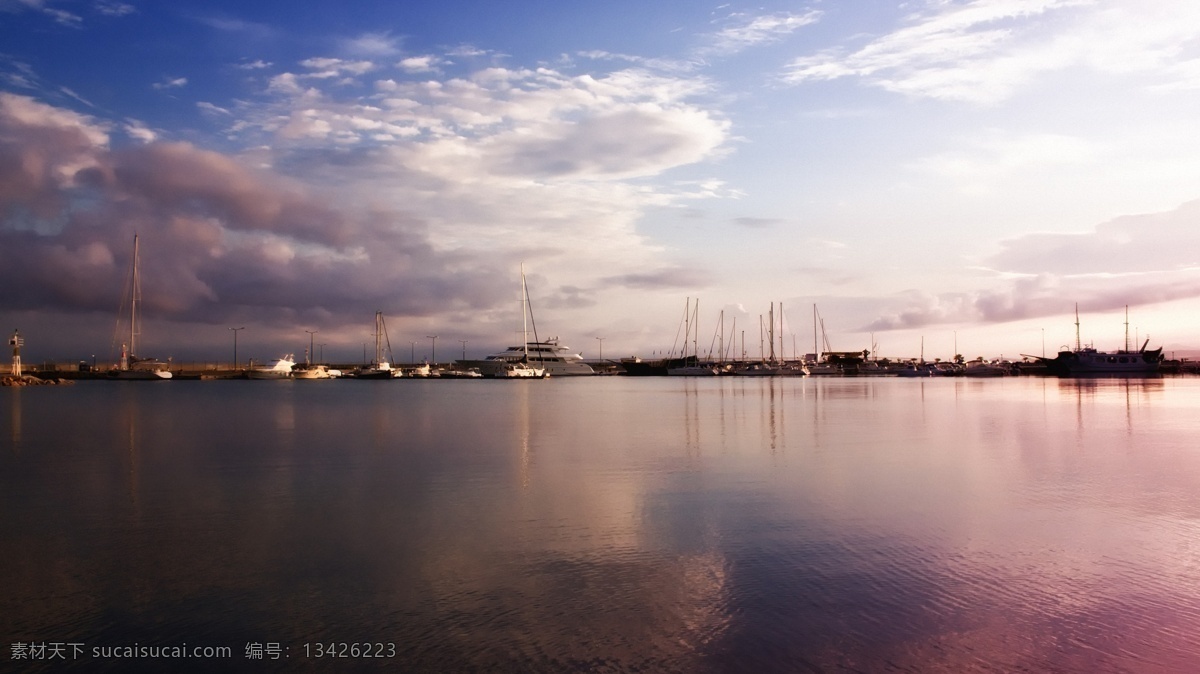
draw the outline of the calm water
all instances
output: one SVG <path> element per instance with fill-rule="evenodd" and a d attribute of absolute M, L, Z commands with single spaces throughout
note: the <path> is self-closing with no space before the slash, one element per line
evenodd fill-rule
<path fill-rule="evenodd" d="M 679 379 L 594 378 L 538 381 L 82 382 L 70 388 L 0 389 L 0 667 L 14 666 L 11 643 L 83 643 L 77 659 L 22 663 L 35 670 L 130 668 L 171 671 L 200 665 L 93 658 L 93 647 L 150 646 L 229 646 L 231 657 L 206 669 L 261 671 L 396 668 L 413 671 L 943 671 L 1188 672 L 1200 662 L 1200 379 L 1119 380 Z M 390 659 L 316 658 L 315 643 L 394 644 Z M 279 644 L 280 660 L 247 660 L 246 644 Z"/>

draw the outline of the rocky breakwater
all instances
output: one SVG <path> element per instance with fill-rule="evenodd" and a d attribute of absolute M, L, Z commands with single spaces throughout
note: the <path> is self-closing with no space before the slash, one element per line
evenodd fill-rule
<path fill-rule="evenodd" d="M 38 377 L 27 375 L 0 375 L 0 386 L 32 386 L 55 385 L 67 385 L 75 383 L 69 380 L 59 378 L 55 379 L 43 379 Z"/>

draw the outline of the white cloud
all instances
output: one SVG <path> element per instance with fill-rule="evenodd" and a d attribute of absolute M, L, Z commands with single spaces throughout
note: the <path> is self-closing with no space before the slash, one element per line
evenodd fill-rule
<path fill-rule="evenodd" d="M 162 81 L 152 85 L 154 89 L 161 90 L 176 88 L 181 88 L 187 85 L 188 81 L 187 77 L 180 77 L 178 78 L 167 78 Z"/>
<path fill-rule="evenodd" d="M 244 70 L 256 70 L 269 68 L 272 64 L 259 59 L 251 62 L 238 64 L 234 67 Z"/>
<path fill-rule="evenodd" d="M 817 22 L 822 15 L 821 11 L 812 10 L 802 13 L 781 13 L 753 16 L 734 14 L 725 21 L 732 24 L 709 36 L 711 44 L 704 52 L 724 55 L 736 53 L 756 46 L 778 42 L 803 27 Z"/>
<path fill-rule="evenodd" d="M 361 75 L 373 69 L 375 65 L 369 61 L 349 61 L 341 59 L 324 57 L 326 58 L 311 58 L 300 62 L 301 65 L 317 72 L 308 76 L 327 77 L 327 73 Z"/>
<path fill-rule="evenodd" d="M 132 5 L 114 0 L 98 0 L 93 6 L 96 12 L 108 16 L 124 16 L 135 13 L 138 10 Z"/>
<path fill-rule="evenodd" d="M 1200 34 L 1200 4 L 1155 0 L 1134 4 L 1099 3 L 1092 0 L 975 0 L 971 2 L 934 2 L 906 19 L 906 25 L 853 50 L 840 46 L 793 60 L 781 79 L 792 84 L 857 76 L 873 86 L 908 95 L 989 104 L 1004 100 L 1037 75 L 1081 65 L 1106 73 L 1141 73 L 1173 83 L 1195 80 L 1192 68 L 1177 68 L 1174 61 Z"/>
<path fill-rule="evenodd" d="M 208 102 L 201 101 L 196 103 L 197 108 L 204 112 L 222 115 L 230 115 L 231 113 L 229 110 Z"/>
<path fill-rule="evenodd" d="M 410 73 L 429 73 L 437 71 L 437 66 L 443 62 L 439 57 L 429 55 L 404 58 L 396 66 Z"/>
<path fill-rule="evenodd" d="M 381 33 L 366 33 L 357 37 L 343 41 L 342 46 L 347 53 L 366 57 L 389 57 L 400 53 L 399 39 L 391 36 L 388 32 Z"/>
<path fill-rule="evenodd" d="M 1026 235 L 1003 242 L 1000 251 L 985 261 L 985 270 L 998 281 L 991 287 L 968 292 L 937 295 L 909 290 L 895 298 L 899 305 L 862 329 L 866 331 L 902 329 L 949 323 L 997 323 L 1067 313 L 1076 302 L 1086 311 L 1111 311 L 1127 305 L 1138 306 L 1200 297 L 1200 201 L 1193 201 L 1168 212 L 1124 216 L 1099 225 L 1087 233 L 1039 233 Z"/>
<path fill-rule="evenodd" d="M 974 195 L 995 194 L 1010 187 L 1007 179 L 1048 171 L 1055 167 L 1075 166 L 1081 169 L 1095 165 L 1105 157 L 1108 148 L 1097 140 L 1061 134 L 1039 133 L 1019 135 L 993 129 L 979 131 L 975 136 L 964 141 L 961 148 L 925 157 L 910 164 L 910 169 L 931 175 L 946 185 L 955 187 L 959 192 Z"/>
<path fill-rule="evenodd" d="M 158 134 L 144 125 L 142 122 L 135 120 L 129 120 L 123 127 L 125 134 L 130 137 L 143 143 L 150 143 L 158 140 Z"/>

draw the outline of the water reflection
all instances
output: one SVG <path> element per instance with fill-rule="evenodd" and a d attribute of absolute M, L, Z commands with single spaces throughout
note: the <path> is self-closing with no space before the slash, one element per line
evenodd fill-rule
<path fill-rule="evenodd" d="M 10 422 L 11 430 L 10 434 L 13 451 L 16 453 L 20 451 L 20 447 L 22 432 L 21 391 L 21 387 L 9 387 L 13 390 L 5 392 L 10 396 Z"/>
<path fill-rule="evenodd" d="M 597 380 L 590 381 L 333 383 L 330 387 L 255 387 L 226 382 L 119 388 L 104 382 L 9 403 L 23 446 L 48 450 L 0 453 L 0 501 L 5 539 L 24 554 L 0 556 L 0 576 L 13 581 L 0 601 L 0 632 L 50 640 L 65 632 L 93 643 L 276 640 L 292 644 L 345 638 L 345 631 L 404 644 L 395 667 L 416 671 L 523 670 L 765 671 L 858 670 L 962 671 L 987 666 L 1003 671 L 1188 671 L 1200 652 L 1186 636 L 1200 632 L 1200 458 L 1194 450 L 1200 381 L 1108 382 L 1012 378 L 987 382 L 836 379 Z"/>

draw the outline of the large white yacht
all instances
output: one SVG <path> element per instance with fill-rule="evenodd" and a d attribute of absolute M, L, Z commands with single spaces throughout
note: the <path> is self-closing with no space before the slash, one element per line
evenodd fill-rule
<path fill-rule="evenodd" d="M 545 341 L 536 341 L 521 345 L 510 346 L 506 350 L 489 356 L 482 360 L 461 360 L 456 363 L 465 368 L 477 368 L 484 377 L 508 377 L 505 369 L 507 365 L 526 362 L 533 366 L 545 369 L 546 375 L 553 377 L 594 375 L 595 371 L 583 361 L 583 357 L 558 341 L 556 337 Z"/>
<path fill-rule="evenodd" d="M 246 372 L 249 379 L 266 379 L 270 380 L 289 379 L 293 378 L 293 369 L 295 365 L 294 357 L 291 353 L 280 358 L 272 360 L 269 365 L 253 367 Z"/>

